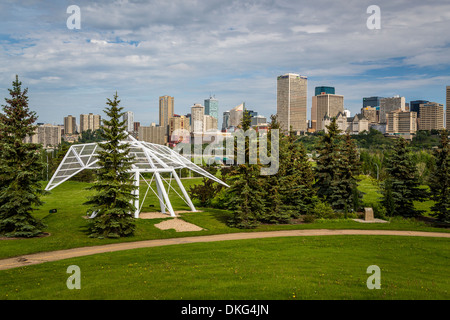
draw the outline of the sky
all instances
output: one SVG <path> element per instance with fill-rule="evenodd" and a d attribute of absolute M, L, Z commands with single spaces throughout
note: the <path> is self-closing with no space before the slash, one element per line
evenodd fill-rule
<path fill-rule="evenodd" d="M 70 114 L 76 116 L 90 112 L 103 115 L 107 100 L 117 92 L 125 111 L 132 111 L 142 126 L 158 121 L 158 97 L 164 95 L 174 96 L 176 114 L 187 114 L 194 103 L 202 103 L 212 95 L 219 100 L 219 126 L 222 113 L 242 103 L 267 118 L 276 113 L 276 77 L 286 73 L 297 73 L 308 78 L 308 119 L 310 115 L 311 100 L 316 86 L 334 86 L 337 94 L 344 95 L 344 106 L 354 114 L 360 112 L 363 97 L 377 96 L 390 97 L 397 95 L 404 96 L 407 102 L 414 100 L 427 100 L 445 104 L 445 87 L 450 84 L 450 0 L 349 0 L 343 1 L 319 0 L 313 1 L 293 0 L 182 0 L 134 1 L 130 0 L 106 1 L 37 1 L 31 0 L 17 1 L 1 0 L 0 8 L 0 97 L 6 98 L 16 75 L 29 92 L 29 108 L 38 114 L 38 122 L 62 124 L 64 117 Z M 374 13 L 366 11 L 372 4 L 380 8 L 380 29 L 369 29 L 367 23 Z M 72 4 L 80 9 L 80 29 L 69 29 L 66 22 L 72 23 L 73 11 L 66 12 Z"/>

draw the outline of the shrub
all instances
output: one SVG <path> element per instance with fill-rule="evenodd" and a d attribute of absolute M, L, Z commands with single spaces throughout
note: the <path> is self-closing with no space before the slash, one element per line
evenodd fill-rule
<path fill-rule="evenodd" d="M 326 202 L 324 202 L 318 201 L 313 209 L 313 215 L 315 218 L 322 219 L 331 219 L 340 218 L 341 214 L 335 212 L 331 206 L 331 205 Z"/>

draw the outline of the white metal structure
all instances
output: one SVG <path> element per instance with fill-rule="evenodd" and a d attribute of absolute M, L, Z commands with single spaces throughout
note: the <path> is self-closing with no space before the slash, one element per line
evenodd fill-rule
<path fill-rule="evenodd" d="M 136 189 L 134 193 L 136 197 L 135 202 L 136 210 L 133 217 L 138 218 L 144 202 L 149 190 L 153 191 L 160 203 L 161 212 L 166 213 L 167 210 L 173 218 L 175 214 L 169 198 L 169 194 L 171 189 L 184 200 L 191 210 L 195 212 L 196 210 L 177 173 L 176 169 L 186 168 L 211 179 L 227 187 L 229 186 L 216 177 L 196 165 L 175 151 L 166 146 L 140 141 L 136 139 L 127 133 L 127 140 L 120 142 L 130 144 L 130 155 L 134 158 L 130 174 L 134 174 Z M 97 143 L 72 145 L 44 190 L 51 190 L 72 177 L 84 169 L 99 169 L 97 156 L 101 146 Z M 148 185 L 147 190 L 140 204 L 139 202 L 139 191 L 140 177 Z M 183 196 L 182 196 L 171 186 L 172 178 L 176 181 Z M 142 173 L 153 173 L 151 180 L 147 181 L 142 175 Z M 169 182 L 160 174 L 164 172 L 170 173 Z M 154 178 L 155 179 L 156 191 L 151 187 Z M 164 185 L 163 181 L 168 185 L 167 190 Z"/>

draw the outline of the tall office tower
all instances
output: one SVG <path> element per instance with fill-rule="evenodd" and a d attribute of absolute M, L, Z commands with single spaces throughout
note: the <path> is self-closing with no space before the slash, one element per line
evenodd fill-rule
<path fill-rule="evenodd" d="M 138 132 L 138 130 L 140 126 L 140 122 L 134 122 L 133 125 L 133 131 Z"/>
<path fill-rule="evenodd" d="M 229 111 L 230 116 L 229 117 L 229 127 L 238 127 L 241 123 L 243 117 L 243 113 L 245 108 L 245 103 L 243 103 L 235 107 Z"/>
<path fill-rule="evenodd" d="M 218 120 L 218 100 L 213 97 L 208 98 L 210 99 L 205 99 L 204 102 L 205 111 L 205 115 L 209 115 L 212 116 Z"/>
<path fill-rule="evenodd" d="M 383 97 L 380 101 L 380 114 L 379 112 L 380 117 L 379 119 L 380 123 L 386 123 L 386 114 L 389 112 L 397 110 L 406 111 L 405 97 L 395 96 L 394 97 L 384 98 Z"/>
<path fill-rule="evenodd" d="M 381 99 L 383 99 L 383 97 L 374 96 L 372 97 L 364 97 L 363 100 L 363 108 L 368 107 L 373 107 L 379 110 L 380 106 Z"/>
<path fill-rule="evenodd" d="M 277 81 L 277 112 L 278 120 L 283 131 L 287 132 L 291 129 L 296 132 L 298 131 L 307 132 L 307 77 L 298 75 L 298 74 L 289 73 L 284 75 L 278 76 Z"/>
<path fill-rule="evenodd" d="M 168 130 L 169 120 L 170 117 L 173 117 L 174 113 L 174 98 L 170 96 L 164 95 L 166 96 L 160 96 L 159 99 L 159 126 L 166 128 L 167 133 L 165 134 L 168 134 Z"/>
<path fill-rule="evenodd" d="M 124 113 L 123 117 L 123 121 L 127 121 L 125 123 L 125 127 L 128 132 L 130 132 L 134 131 L 134 113 L 130 111 L 128 111 Z"/>
<path fill-rule="evenodd" d="M 76 117 L 73 117 L 72 115 L 68 115 L 70 116 L 64 117 L 64 134 L 74 134 L 76 131 Z"/>
<path fill-rule="evenodd" d="M 449 132 L 450 130 L 450 86 L 446 86 L 446 128 Z"/>
<path fill-rule="evenodd" d="M 91 113 L 87 114 L 81 114 L 80 117 L 80 133 L 84 131 L 90 130 L 94 131 L 100 129 L 101 125 L 101 116 L 99 115 L 95 115 Z"/>
<path fill-rule="evenodd" d="M 191 107 L 191 132 L 194 133 L 203 133 L 204 127 L 204 108 L 205 107 L 200 104 L 195 104 L 195 105 Z"/>
<path fill-rule="evenodd" d="M 440 130 L 444 129 L 444 105 L 434 102 L 429 102 L 427 103 L 420 104 L 419 130 Z"/>
<path fill-rule="evenodd" d="M 320 87 L 315 87 L 315 95 L 328 94 L 335 94 L 335 89 L 334 87 L 324 86 L 318 86 Z"/>
<path fill-rule="evenodd" d="M 224 112 L 223 113 L 223 117 L 222 130 L 224 130 L 230 127 L 229 123 L 230 119 L 230 111 L 226 111 Z"/>
<path fill-rule="evenodd" d="M 316 121 L 316 129 L 317 131 L 325 129 L 325 125 L 324 120 L 327 117 L 331 118 L 335 117 L 340 113 L 344 114 L 344 96 L 340 95 L 332 94 L 323 94 L 312 97 L 312 105 L 316 111 L 315 110 L 316 115 L 316 119 L 311 119 Z"/>

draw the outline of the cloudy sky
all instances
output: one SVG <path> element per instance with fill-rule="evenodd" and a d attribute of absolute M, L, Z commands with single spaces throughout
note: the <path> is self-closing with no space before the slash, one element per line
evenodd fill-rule
<path fill-rule="evenodd" d="M 420 98 L 445 104 L 445 86 L 450 84 L 450 1 L 446 0 L 348 0 L 344 1 L 320 0 L 313 1 L 293 0 L 189 0 L 47 1 L 2 1 L 0 5 L 0 88 L 2 102 L 16 74 L 29 91 L 30 108 L 38 113 L 38 122 L 60 124 L 68 114 L 76 115 L 92 112 L 102 114 L 106 100 L 117 91 L 124 109 L 135 112 L 135 119 L 145 126 L 158 121 L 158 96 L 170 95 L 175 97 L 175 114 L 187 114 L 194 103 L 201 103 L 212 94 L 219 99 L 219 114 L 241 103 L 267 117 L 276 113 L 276 76 L 290 72 L 308 76 L 308 110 L 315 86 L 326 85 L 336 87 L 336 93 L 344 95 L 345 107 L 354 114 L 360 110 L 363 96 L 405 96 L 407 102 Z M 369 5 L 378 5 L 381 11 L 381 30 L 372 30 L 367 27 Z M 81 29 L 68 29 L 67 21 L 71 14 L 66 11 L 70 5 L 78 5 L 81 15 Z"/>

